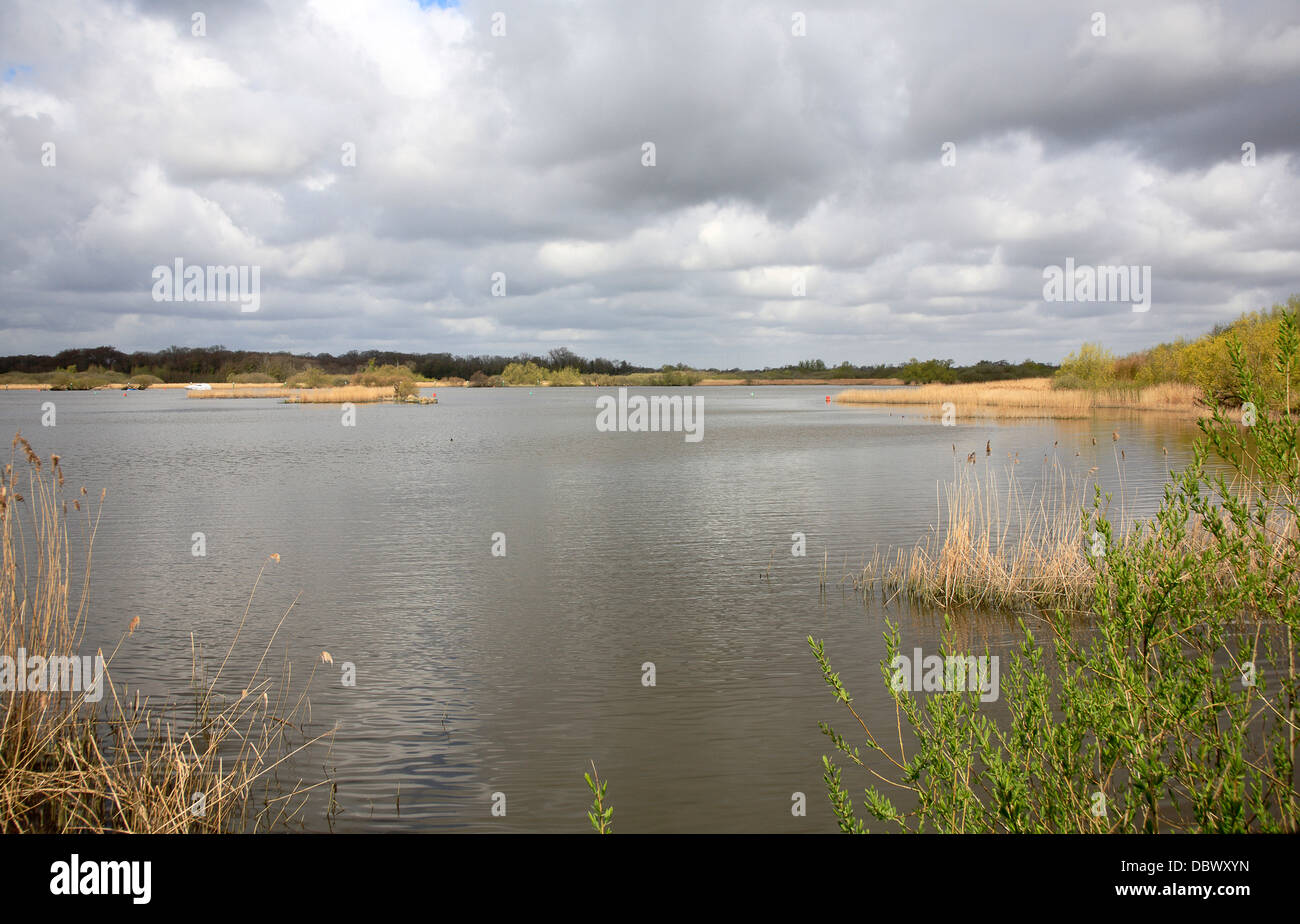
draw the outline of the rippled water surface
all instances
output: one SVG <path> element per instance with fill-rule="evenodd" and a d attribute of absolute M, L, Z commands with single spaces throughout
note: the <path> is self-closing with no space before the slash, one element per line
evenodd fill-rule
<path fill-rule="evenodd" d="M 281 613 L 301 593 L 282 630 L 296 685 L 318 664 L 311 695 L 313 728 L 339 726 L 333 743 L 294 765 L 294 777 L 338 781 L 337 830 L 583 831 L 589 796 L 581 775 L 593 759 L 606 780 L 620 831 L 827 831 L 834 823 L 822 789 L 820 719 L 849 728 L 831 701 L 804 638 L 820 636 L 866 719 L 893 727 L 893 708 L 880 676 L 884 616 L 900 620 L 905 645 L 934 646 L 938 615 L 862 600 L 836 582 L 876 548 L 912 545 L 937 522 L 936 489 L 970 450 L 1002 479 L 1011 471 L 1031 491 L 1048 456 L 1080 474 L 1097 465 L 1096 479 L 1138 511 L 1153 509 L 1168 471 L 1189 459 L 1194 427 L 1157 417 L 1018 423 L 968 422 L 950 428 L 902 409 L 827 406 L 825 387 L 690 389 L 705 400 L 704 439 L 691 444 L 679 433 L 601 433 L 595 427 L 597 389 L 446 389 L 436 407 L 360 406 L 355 427 L 343 427 L 338 407 L 186 398 L 184 391 L 62 393 L 0 392 L 0 422 L 9 434 L 20 429 L 42 455 L 59 452 L 71 483 L 108 491 L 95 548 L 88 647 L 114 644 L 131 617 L 141 617 L 113 675 L 159 695 L 183 695 L 190 675 L 191 634 L 210 652 L 226 649 L 266 555 L 281 556 L 264 574 L 234 667 L 251 668 Z M 1016 637 L 1011 622 L 992 616 L 968 620 L 975 643 L 1003 651 Z M 327 829 L 323 808 L 314 802 L 303 815 L 308 829 Z M 793 532 L 807 534 L 807 557 L 790 556 Z M 40 426 L 44 401 L 56 402 L 57 427 Z M 355 688 L 337 681 L 345 660 L 357 666 Z M 832 585 L 823 600 L 817 576 L 825 554 Z M 506 794 L 507 817 L 490 816 L 493 792 Z M 808 795 L 807 818 L 790 813 L 794 792 Z M 642 686 L 642 663 L 655 663 L 656 686 Z M 190 554 L 195 532 L 206 534 L 206 557 Z M 495 532 L 506 534 L 506 557 L 490 554 Z"/>

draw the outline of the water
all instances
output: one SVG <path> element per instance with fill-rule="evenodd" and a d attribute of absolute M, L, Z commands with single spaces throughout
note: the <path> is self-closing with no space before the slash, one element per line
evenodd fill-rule
<path fill-rule="evenodd" d="M 821 781 L 822 719 L 848 735 L 852 719 L 831 701 L 804 638 L 820 637 L 868 723 L 892 730 L 894 709 L 880 677 L 885 615 L 900 621 L 905 647 L 936 648 L 938 615 L 864 602 L 834 582 L 876 548 L 913 545 L 936 521 L 936 487 L 970 451 L 1001 474 L 1018 451 L 1017 478 L 1032 489 L 1046 454 L 1118 492 L 1138 511 L 1155 509 L 1167 472 L 1189 460 L 1195 427 L 1153 414 L 1061 422 L 939 424 L 903 409 L 827 406 L 824 386 L 688 389 L 705 397 L 704 439 L 688 444 L 681 433 L 600 433 L 595 428 L 597 389 L 442 389 L 437 407 L 361 405 L 350 429 L 335 406 L 188 399 L 181 390 L 82 393 L 0 392 L 0 433 L 21 430 L 41 455 L 59 452 L 71 486 L 108 490 L 95 546 L 87 649 L 113 646 L 133 616 L 142 622 L 115 663 L 114 678 L 163 697 L 186 695 L 192 634 L 210 655 L 228 646 L 260 567 L 273 552 L 228 674 L 236 693 L 281 615 L 299 593 L 271 660 L 287 651 L 297 687 L 312 669 L 312 730 L 338 729 L 333 742 L 296 761 L 289 776 L 317 781 L 326 772 L 339 784 L 335 830 L 583 831 L 590 797 L 581 776 L 593 759 L 609 785 L 617 831 L 818 832 L 835 828 Z M 1004 653 L 1018 636 L 1011 620 L 993 615 L 966 620 L 972 642 Z M 307 830 L 328 829 L 322 799 L 303 813 Z M 817 576 L 825 552 L 833 584 L 823 600 Z M 40 426 L 45 401 L 56 403 L 57 427 Z M 790 556 L 795 531 L 807 536 L 807 557 Z M 491 816 L 493 792 L 506 794 L 506 817 Z M 795 792 L 807 795 L 807 818 L 790 813 Z M 339 682 L 343 661 L 356 665 L 356 686 Z M 193 533 L 206 535 L 206 557 L 192 555 Z M 655 664 L 656 686 L 642 686 L 643 663 Z M 506 556 L 490 554 L 496 532 L 505 533 Z M 868 780 L 845 770 L 849 789 L 859 793 Z"/>

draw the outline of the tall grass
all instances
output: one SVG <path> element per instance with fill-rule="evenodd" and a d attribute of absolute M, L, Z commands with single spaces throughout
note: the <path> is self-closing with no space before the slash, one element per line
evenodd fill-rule
<path fill-rule="evenodd" d="M 1039 486 L 1027 489 L 1011 467 L 1001 481 L 992 467 L 985 467 L 982 477 L 975 468 L 962 464 L 944 490 L 946 508 L 942 522 L 908 553 L 900 552 L 882 579 L 887 588 L 923 602 L 943 605 L 1007 607 L 1028 604 L 1038 607 L 1081 608 L 1089 596 L 1094 578 L 1086 556 L 1082 514 L 1087 495 L 1087 477 L 1070 472 L 1054 459 Z"/>
<path fill-rule="evenodd" d="M 941 416 L 945 403 L 951 403 L 959 417 L 1034 418 L 1087 418 L 1102 409 L 1159 410 L 1198 416 L 1210 413 L 1201 401 L 1198 388 L 1182 383 L 1164 383 L 1139 389 L 1111 389 L 1095 391 L 1053 388 L 1051 379 L 1040 378 L 971 384 L 937 384 L 895 389 L 851 389 L 840 392 L 835 399 L 839 404 L 921 406 L 930 416 Z"/>
<path fill-rule="evenodd" d="M 357 385 L 300 389 L 246 385 L 236 388 L 215 388 L 210 391 L 192 391 L 187 393 L 187 399 L 281 398 L 286 403 L 306 404 L 379 403 L 400 400 L 409 400 L 419 403 L 437 403 L 431 399 L 418 398 L 418 383 L 410 381 L 384 386 L 367 386 Z"/>
<path fill-rule="evenodd" d="M 1055 460 L 1046 464 L 1040 484 L 1028 488 L 1011 465 L 1001 477 L 991 466 L 983 471 L 958 463 L 952 480 L 936 488 L 936 522 L 927 535 L 910 548 L 877 549 L 854 570 L 845 569 L 839 581 L 868 597 L 879 593 L 887 603 L 900 597 L 923 606 L 1017 608 L 1083 610 L 1087 605 L 1095 578 L 1087 556 L 1088 546 L 1083 514 L 1088 499 L 1089 476 L 1071 472 Z"/>
<path fill-rule="evenodd" d="M 322 388 L 290 393 L 285 397 L 286 403 L 310 403 L 339 404 L 347 402 L 356 404 L 365 403 L 376 403 L 395 400 L 394 386 L 364 386 L 356 385 L 332 388 Z"/>
<path fill-rule="evenodd" d="M 231 643 L 215 673 L 208 680 L 197 643 L 191 638 L 192 700 L 158 706 L 112 681 L 112 664 L 132 649 L 135 634 L 148 631 L 138 616 L 122 627 L 112 653 L 96 652 L 105 665 L 97 697 L 86 689 L 8 690 L 0 693 L 4 714 L 0 735 L 0 832 L 79 833 L 120 832 L 163 833 L 261 831 L 289 824 L 297 816 L 314 785 L 282 784 L 274 778 L 289 758 L 327 736 L 309 737 L 300 726 L 307 708 L 306 685 L 295 695 L 285 679 L 273 680 L 262 671 L 288 609 L 271 632 L 255 669 L 237 677 L 230 655 L 248 623 L 257 584 L 277 554 L 264 561 Z M 62 658 L 79 655 L 87 627 L 92 550 L 105 494 L 92 514 L 84 487 L 68 504 L 62 459 L 53 455 L 47 465 L 19 434 L 0 486 L 0 653 L 22 669 L 19 657 Z M 76 575 L 68 526 L 77 518 L 86 547 Z"/>
<path fill-rule="evenodd" d="M 1045 612 L 1084 613 L 1092 604 L 1097 578 L 1094 547 L 1103 558 L 1111 543 L 1128 544 L 1147 540 L 1150 525 L 1135 518 L 1125 495 L 1122 467 L 1119 496 L 1103 495 L 1089 473 L 1070 472 L 1056 459 L 1044 463 L 1043 478 L 1030 488 L 1010 465 L 1003 474 L 958 463 L 952 480 L 942 485 L 936 498 L 936 521 L 929 533 L 912 547 L 875 551 L 853 571 L 845 570 L 838 581 L 865 595 L 880 594 L 887 603 L 900 596 L 923 606 L 983 608 Z M 1199 515 L 1191 515 L 1180 538 L 1180 547 L 1191 553 L 1203 551 L 1212 540 L 1213 528 Z M 1098 546 L 1090 504 L 1113 518 L 1103 542 Z M 1272 523 L 1277 542 L 1296 541 L 1296 523 Z"/>

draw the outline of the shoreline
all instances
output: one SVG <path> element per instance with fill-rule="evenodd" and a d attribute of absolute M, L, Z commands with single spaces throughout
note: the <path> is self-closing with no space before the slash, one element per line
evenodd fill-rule
<path fill-rule="evenodd" d="M 911 407 L 928 416 L 1007 418 L 1083 419 L 1107 411 L 1154 411 L 1196 418 L 1213 414 L 1197 387 L 1182 383 L 1167 383 L 1140 388 L 1095 390 L 1053 388 L 1050 378 L 1039 378 L 986 383 L 929 384 L 896 391 L 845 390 L 834 397 L 835 403 L 845 405 Z"/>

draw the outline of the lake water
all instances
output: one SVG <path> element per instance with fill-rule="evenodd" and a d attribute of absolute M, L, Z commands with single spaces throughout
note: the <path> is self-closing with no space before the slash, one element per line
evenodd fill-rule
<path fill-rule="evenodd" d="M 114 678 L 160 696 L 187 694 L 192 632 L 209 653 L 225 651 L 266 555 L 281 555 L 264 576 L 233 668 L 250 669 L 286 606 L 301 593 L 281 635 L 298 685 L 317 662 L 311 697 L 313 730 L 338 726 L 334 740 L 296 763 L 290 776 L 338 781 L 336 830 L 584 831 L 590 796 L 581 776 L 593 759 L 608 784 L 618 832 L 822 832 L 835 829 L 821 779 L 822 719 L 850 737 L 850 717 L 832 702 L 804 638 L 819 636 L 867 721 L 892 730 L 895 713 L 880 675 L 885 616 L 900 620 L 905 647 L 935 651 L 938 615 L 863 600 L 833 583 L 875 548 L 910 547 L 936 522 L 936 486 L 954 474 L 953 446 L 1004 473 L 1009 453 L 1020 453 L 1015 476 L 1032 487 L 1046 454 L 1118 491 L 1139 509 L 1153 510 L 1168 472 L 1189 460 L 1194 426 L 1154 415 L 1057 422 L 941 422 L 899 409 L 827 405 L 832 389 L 806 386 L 667 390 L 704 397 L 705 436 L 696 444 L 677 433 L 597 432 L 595 399 L 613 389 L 440 389 L 438 406 L 361 405 L 351 428 L 335 406 L 285 405 L 269 399 L 194 400 L 177 390 L 71 393 L 0 391 L 0 433 L 22 431 L 42 457 L 58 451 L 71 486 L 108 491 L 95 548 L 87 647 L 112 646 L 133 616 L 142 621 L 114 665 Z M 1017 636 L 1009 618 L 966 616 L 974 643 L 1004 653 Z M 303 815 L 308 830 L 328 830 L 322 797 Z M 826 552 L 833 584 L 823 599 L 817 577 Z M 807 818 L 790 813 L 794 792 L 807 794 Z M 42 402 L 56 403 L 56 427 L 42 427 Z M 794 532 L 807 535 L 807 557 L 790 555 Z M 859 794 L 868 780 L 846 767 L 847 788 Z M 506 817 L 492 817 L 492 793 L 506 794 Z M 342 662 L 356 665 L 355 687 L 339 682 Z M 655 664 L 656 686 L 642 686 L 642 663 Z M 206 534 L 206 557 L 191 554 L 195 532 Z M 506 555 L 491 554 L 497 532 L 505 534 Z"/>

